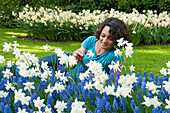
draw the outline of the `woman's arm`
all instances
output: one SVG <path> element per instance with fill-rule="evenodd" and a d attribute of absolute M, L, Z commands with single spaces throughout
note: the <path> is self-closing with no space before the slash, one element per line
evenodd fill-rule
<path fill-rule="evenodd" d="M 82 45 L 80 48 L 75 51 L 74 51 L 73 55 L 77 61 L 77 64 L 81 62 L 82 61 L 84 56 L 85 56 L 86 51 Z M 73 67 L 71 68 L 74 68 L 76 67 L 76 65 Z"/>

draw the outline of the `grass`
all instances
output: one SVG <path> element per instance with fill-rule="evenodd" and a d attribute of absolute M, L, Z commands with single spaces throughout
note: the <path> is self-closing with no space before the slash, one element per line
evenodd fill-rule
<path fill-rule="evenodd" d="M 49 55 L 54 54 L 54 53 L 55 48 L 61 48 L 63 51 L 68 52 L 73 52 L 81 46 L 81 43 L 79 42 L 41 42 L 29 40 L 25 40 L 17 38 L 17 37 L 27 35 L 24 33 L 22 33 L 22 31 L 18 29 L 11 29 L 7 28 L 3 29 L 1 27 L 0 32 L 0 55 L 5 55 L 6 60 L 8 61 L 10 60 L 10 56 L 9 53 L 3 53 L 3 48 L 4 42 L 10 43 L 9 42 L 17 41 L 20 45 L 18 48 L 23 52 L 30 52 L 31 54 L 35 54 L 36 56 L 40 58 Z M 170 46 L 168 45 L 153 45 L 151 46 L 146 46 L 138 47 L 134 47 L 134 52 L 132 56 L 133 58 L 133 65 L 135 66 L 135 70 L 136 74 L 138 71 L 141 75 L 144 71 L 146 71 L 148 75 L 151 71 L 155 75 L 160 75 L 160 71 L 163 67 L 167 68 L 166 65 L 167 62 L 170 61 Z M 50 47 L 50 51 L 49 52 L 45 52 L 44 48 L 43 50 L 43 45 L 46 45 L 47 43 Z M 11 36 L 14 35 L 15 37 Z M 130 62 L 130 61 L 131 60 L 127 61 Z"/>

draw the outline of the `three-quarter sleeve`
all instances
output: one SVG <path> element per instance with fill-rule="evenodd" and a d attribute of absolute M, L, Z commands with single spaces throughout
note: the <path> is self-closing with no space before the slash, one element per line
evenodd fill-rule
<path fill-rule="evenodd" d="M 82 42 L 81 45 L 85 50 L 88 50 L 90 47 L 92 43 L 93 39 L 94 38 L 96 38 L 94 36 L 90 36 Z"/>

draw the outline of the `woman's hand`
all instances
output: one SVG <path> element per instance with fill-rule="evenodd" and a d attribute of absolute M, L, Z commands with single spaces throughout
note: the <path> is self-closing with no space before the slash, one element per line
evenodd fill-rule
<path fill-rule="evenodd" d="M 86 50 L 82 47 L 81 48 L 76 50 L 77 51 L 74 51 L 73 55 L 77 61 L 77 63 L 81 62 L 83 59 L 83 58 L 85 55 Z"/>

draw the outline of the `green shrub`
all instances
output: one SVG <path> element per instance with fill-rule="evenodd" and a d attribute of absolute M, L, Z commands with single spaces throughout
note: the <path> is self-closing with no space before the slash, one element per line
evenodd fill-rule
<path fill-rule="evenodd" d="M 156 10 L 158 15 L 161 12 L 170 10 L 169 9 L 169 4 L 168 0 L 125 0 L 1 0 L 0 11 L 0 18 L 1 24 L 0 22 L 0 27 L 17 27 L 15 20 L 15 19 L 12 15 L 12 11 L 17 12 L 18 12 L 22 11 L 24 6 L 27 4 L 29 4 L 29 6 L 34 7 L 41 8 L 39 7 L 53 8 L 56 6 L 60 8 L 65 11 L 71 10 L 74 12 L 78 13 L 82 11 L 84 9 L 89 10 L 92 12 L 95 10 L 99 10 L 103 11 L 105 10 L 109 10 L 112 8 L 116 10 L 122 11 L 128 13 L 132 12 L 134 7 L 136 9 L 140 12 L 141 14 L 143 10 Z"/>
<path fill-rule="evenodd" d="M 130 41 L 134 44 L 136 45 L 141 43 L 150 44 L 155 44 L 166 43 L 170 41 L 169 37 L 170 33 L 168 30 L 170 26 L 169 25 L 169 16 L 167 12 L 166 11 L 158 15 L 154 13 L 155 12 L 149 10 L 143 14 L 139 13 L 136 9 L 133 9 L 133 12 L 129 13 L 121 12 L 114 10 L 116 9 L 112 9 L 109 11 L 105 10 L 107 11 L 94 10 L 91 14 L 90 10 L 83 10 L 77 14 L 71 11 L 64 11 L 57 7 L 53 8 L 54 9 L 48 8 L 46 8 L 42 7 L 38 9 L 37 8 L 33 8 L 28 5 L 27 5 L 23 8 L 23 12 L 19 12 L 19 16 L 17 20 L 18 24 L 20 24 L 20 28 L 22 28 L 29 36 L 33 36 L 34 38 L 45 39 L 50 40 L 48 39 L 59 40 L 82 40 L 87 37 L 94 34 L 95 27 L 109 17 L 115 17 L 120 19 L 124 21 L 127 25 L 130 31 Z"/>

